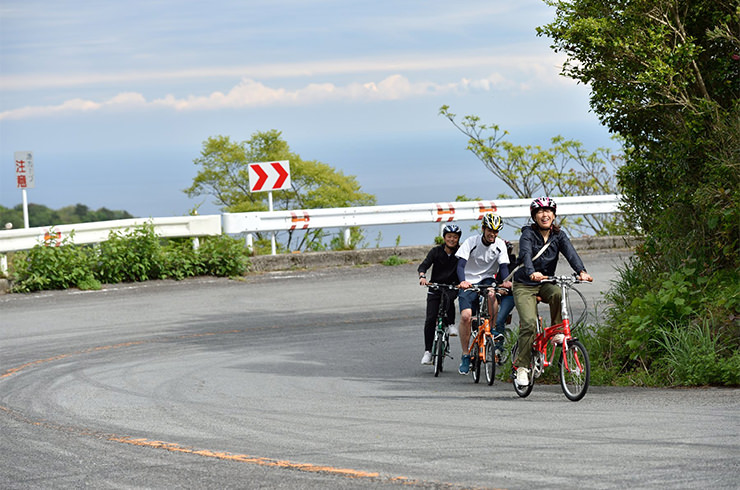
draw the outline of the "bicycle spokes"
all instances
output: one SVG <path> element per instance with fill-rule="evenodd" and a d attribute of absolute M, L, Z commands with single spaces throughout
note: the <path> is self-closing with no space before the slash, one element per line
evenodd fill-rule
<path fill-rule="evenodd" d="M 562 353 L 560 359 L 560 379 L 561 387 L 566 397 L 572 401 L 577 401 L 583 398 L 589 386 L 590 372 L 590 364 L 587 351 L 579 341 L 575 340 L 570 342 L 567 346 L 563 346 Z"/>

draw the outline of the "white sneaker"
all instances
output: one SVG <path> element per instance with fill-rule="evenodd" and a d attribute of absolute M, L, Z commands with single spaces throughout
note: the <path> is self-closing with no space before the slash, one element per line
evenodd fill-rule
<path fill-rule="evenodd" d="M 458 336 L 459 334 L 459 330 L 457 325 L 453 324 L 452 323 L 449 327 L 448 332 L 449 332 L 449 336 L 454 337 Z"/>
<path fill-rule="evenodd" d="M 565 338 L 564 334 L 560 333 L 555 335 L 552 338 L 552 342 L 556 344 L 561 344 Z"/>
<path fill-rule="evenodd" d="M 422 358 L 421 363 L 423 365 L 431 365 L 432 363 L 432 353 L 429 351 L 425 351 L 425 352 Z"/>
<path fill-rule="evenodd" d="M 529 369 L 521 367 L 517 368 L 516 381 L 519 386 L 529 386 Z"/>

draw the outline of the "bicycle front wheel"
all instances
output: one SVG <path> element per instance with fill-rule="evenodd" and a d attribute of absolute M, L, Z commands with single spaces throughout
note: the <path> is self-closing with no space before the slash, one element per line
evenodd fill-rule
<path fill-rule="evenodd" d="M 472 375 L 474 383 L 479 383 L 480 379 L 481 366 L 480 353 L 480 348 L 477 344 L 477 339 L 471 353 L 471 367 Z"/>
<path fill-rule="evenodd" d="M 590 363 L 586 349 L 579 341 L 574 340 L 567 343 L 567 349 L 560 354 L 559 362 L 560 382 L 563 391 L 566 397 L 572 401 L 579 401 L 584 397 L 588 389 L 590 377 Z"/>
<path fill-rule="evenodd" d="M 434 376 L 437 377 L 443 371 L 443 367 L 446 350 L 446 345 L 445 336 L 443 332 L 437 330 L 434 346 L 433 357 L 434 355 Z"/>
<path fill-rule="evenodd" d="M 534 383 L 533 368 L 533 362 L 530 362 L 529 369 L 529 385 L 525 386 L 519 385 L 516 380 L 516 372 L 517 368 L 514 364 L 515 359 L 516 361 L 518 350 L 518 340 L 513 346 L 511 351 L 512 369 L 512 381 L 514 389 L 518 396 L 524 398 L 528 396 L 532 391 Z"/>
<path fill-rule="evenodd" d="M 485 359 L 484 363 L 486 379 L 489 386 L 493 385 L 495 379 L 496 367 L 495 351 L 494 346 L 495 348 L 494 342 L 492 338 L 487 338 L 485 345 Z"/>

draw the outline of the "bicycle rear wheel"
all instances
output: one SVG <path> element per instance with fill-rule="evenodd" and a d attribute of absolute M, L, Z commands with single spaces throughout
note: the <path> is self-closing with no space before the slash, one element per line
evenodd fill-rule
<path fill-rule="evenodd" d="M 584 397 L 588 389 L 590 377 L 590 363 L 586 349 L 578 340 L 573 340 L 567 343 L 567 348 L 564 353 L 561 351 L 559 359 L 560 382 L 563 392 L 568 399 L 572 401 L 578 401 Z"/>
<path fill-rule="evenodd" d="M 438 330 L 436 334 L 433 353 L 434 359 L 434 376 L 437 377 L 443 371 L 443 367 L 446 350 L 446 344 L 445 337 L 444 333 Z"/>
<path fill-rule="evenodd" d="M 518 396 L 524 398 L 528 396 L 531 392 L 533 388 L 534 383 L 533 368 L 533 364 L 531 361 L 529 367 L 529 385 L 525 386 L 519 385 L 516 380 L 516 373 L 517 367 L 513 365 L 516 359 L 518 351 L 518 340 L 513 346 L 511 351 L 512 369 L 512 381 L 514 389 Z"/>
<path fill-rule="evenodd" d="M 485 360 L 484 364 L 487 383 L 489 386 L 493 385 L 495 378 L 496 369 L 495 348 L 494 350 L 495 345 L 492 338 L 487 338 L 485 345 Z"/>

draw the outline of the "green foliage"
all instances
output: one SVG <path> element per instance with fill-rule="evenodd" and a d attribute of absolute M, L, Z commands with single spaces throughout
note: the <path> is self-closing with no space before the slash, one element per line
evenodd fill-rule
<path fill-rule="evenodd" d="M 186 238 L 180 238 L 178 239 L 170 239 L 161 244 L 161 264 L 162 276 L 170 278 L 180 280 L 190 277 L 207 274 L 203 265 L 201 257 L 198 251 L 194 249 L 192 239 Z"/>
<path fill-rule="evenodd" d="M 708 321 L 698 325 L 672 323 L 658 331 L 659 337 L 655 340 L 663 353 L 655 362 L 656 370 L 665 372 L 672 385 L 740 385 L 740 350 L 735 349 L 731 350 L 726 349 L 716 334 L 712 330 Z"/>
<path fill-rule="evenodd" d="M 519 146 L 506 140 L 507 131 L 503 131 L 495 124 L 483 124 L 478 116 L 470 115 L 464 117 L 459 124 L 455 119 L 456 115 L 450 112 L 447 105 L 440 107 L 440 114 L 449 119 L 456 128 L 468 137 L 468 149 L 497 177 L 514 193 L 515 198 L 528 199 L 539 195 L 562 196 L 613 194 L 619 192 L 615 177 L 615 171 L 621 163 L 622 157 L 613 155 L 609 149 L 600 148 L 592 152 L 585 149 L 582 143 L 557 136 L 551 139 L 552 148 L 547 149 L 537 146 Z M 601 236 L 621 229 L 621 217 L 617 215 L 584 215 L 579 217 L 560 220 L 562 224 L 566 224 L 584 231 L 592 231 Z M 504 194 L 499 198 L 511 198 L 512 196 Z"/>
<path fill-rule="evenodd" d="M 102 283 L 111 283 L 145 281 L 151 279 L 161 279 L 165 277 L 162 265 L 164 261 L 162 247 L 152 224 L 146 224 L 124 233 L 112 231 L 107 240 L 99 245 L 99 257 L 95 273 Z"/>
<path fill-rule="evenodd" d="M 200 274 L 210 275 L 222 277 L 236 277 L 245 274 L 248 270 L 249 266 L 249 262 L 246 250 L 242 241 L 225 235 L 211 237 L 205 237 L 201 239 L 201 245 L 196 254 L 202 265 L 200 270 Z"/>
<path fill-rule="evenodd" d="M 391 255 L 381 263 L 384 265 L 389 266 L 394 266 L 401 265 L 405 264 L 409 262 L 407 259 L 400 258 L 399 256 L 395 255 Z"/>
<path fill-rule="evenodd" d="M 81 223 L 133 218 L 134 216 L 125 211 L 111 211 L 104 207 L 94 211 L 82 204 L 64 207 L 57 210 L 53 210 L 43 205 L 29 203 L 28 207 L 29 221 L 29 227 L 36 227 Z M 22 228 L 24 224 L 22 203 L 12 208 L 0 207 L 0 225 L 10 222 L 14 228 Z"/>
<path fill-rule="evenodd" d="M 234 143 L 229 137 L 219 136 L 209 138 L 204 142 L 200 157 L 193 160 L 199 170 L 190 187 L 184 190 L 188 196 L 212 195 L 225 212 L 247 212 L 268 210 L 268 192 L 253 193 L 249 192 L 248 163 L 284 160 L 290 161 L 291 179 L 291 189 L 273 192 L 273 210 L 292 210 L 373 205 L 377 201 L 373 195 L 362 192 L 359 184 L 354 176 L 348 176 L 326 164 L 316 161 L 304 160 L 297 154 L 292 152 L 277 130 L 254 133 L 248 141 Z M 276 235 L 284 250 L 324 250 L 328 247 L 337 247 L 338 243 L 330 240 L 328 245 L 325 240 L 332 235 L 320 229 L 282 231 Z M 356 244 L 362 241 L 361 230 L 355 229 L 352 243 Z M 269 240 L 269 236 L 260 234 L 256 241 Z M 255 246 L 255 253 L 262 253 L 263 246 Z"/>
<path fill-rule="evenodd" d="M 15 285 L 14 290 L 24 292 L 49 289 L 66 289 L 72 287 L 78 287 L 86 289 L 99 289 L 100 285 L 91 271 L 93 256 L 89 247 L 79 247 L 67 244 L 72 237 L 64 238 L 60 246 L 53 242 L 37 245 L 31 250 L 14 253 L 12 264 L 14 276 L 21 279 Z"/>
<path fill-rule="evenodd" d="M 661 0 L 651 1 L 599 0 L 547 0 L 556 10 L 555 20 L 537 31 L 552 38 L 554 50 L 567 54 L 563 74 L 591 87 L 591 107 L 605 125 L 625 141 L 625 159 L 617 174 L 630 231 L 645 238 L 611 294 L 614 307 L 597 345 L 604 349 L 605 368 L 619 378 L 647 384 L 656 382 L 660 373 L 669 374 L 674 384 L 738 383 L 701 365 L 707 362 L 737 364 L 737 350 L 740 336 L 738 294 L 740 227 L 740 56 L 740 0 Z M 687 354 L 690 341 L 699 349 Z"/>
<path fill-rule="evenodd" d="M 201 238 L 199 248 L 195 251 L 191 239 L 162 239 L 156 236 L 152 225 L 143 225 L 123 233 L 111 233 L 109 240 L 97 246 L 73 245 L 73 236 L 65 239 L 59 247 L 53 242 L 38 245 L 30 250 L 13 254 L 9 265 L 14 292 L 27 292 L 50 289 L 66 289 L 72 287 L 83 289 L 100 289 L 101 284 L 171 278 L 178 280 L 199 275 L 211 275 L 223 277 L 233 277 L 242 275 L 247 272 L 249 265 L 248 255 L 242 241 L 225 235 Z"/>
<path fill-rule="evenodd" d="M 333 237 L 331 239 L 329 247 L 332 250 L 338 251 L 345 250 L 354 250 L 358 248 L 364 248 L 366 244 L 364 234 L 360 227 L 350 227 L 350 240 L 348 244 L 344 242 L 344 237 L 342 232 L 338 233 Z"/>
<path fill-rule="evenodd" d="M 740 347 L 740 280 L 736 273 L 719 273 L 709 278 L 699 275 L 691 263 L 673 272 L 660 272 L 648 278 L 638 272 L 634 262 L 621 271 L 621 279 L 609 293 L 607 299 L 615 304 L 607 313 L 607 323 L 598 330 L 589 348 L 595 348 L 593 357 L 610 376 L 604 376 L 613 383 L 663 384 L 667 380 L 674 384 L 737 384 L 737 380 L 722 369 L 716 372 L 704 366 L 709 351 L 719 362 L 730 362 Z M 676 358 L 681 360 L 681 367 L 676 366 Z"/>

